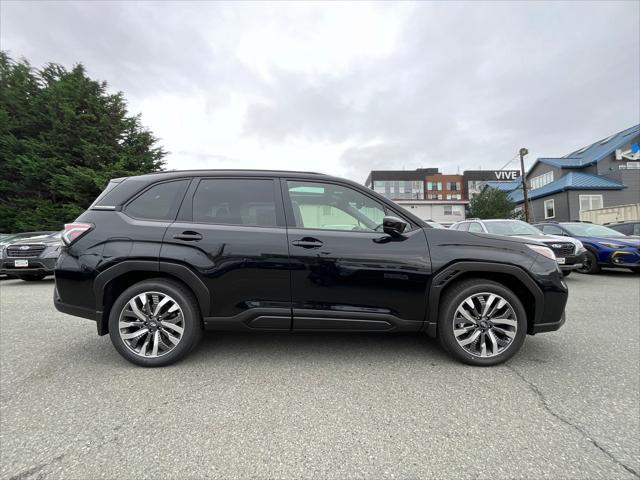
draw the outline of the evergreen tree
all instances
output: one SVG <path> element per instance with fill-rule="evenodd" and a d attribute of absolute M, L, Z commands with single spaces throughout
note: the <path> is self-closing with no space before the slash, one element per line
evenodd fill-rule
<path fill-rule="evenodd" d="M 488 188 L 479 194 L 473 196 L 470 202 L 469 209 L 469 215 L 471 218 L 488 219 L 494 219 L 503 218 L 507 219 L 519 216 L 514 210 L 516 206 L 515 203 L 510 200 L 505 192 L 492 188 Z"/>
<path fill-rule="evenodd" d="M 60 65 L 50 64 L 41 70 L 34 69 L 27 61 L 14 61 L 5 53 L 0 51 L 0 232 L 10 232 L 47 229 L 60 230 L 64 223 L 71 221 L 92 203 L 111 178 L 148 173 L 162 169 L 166 152 L 156 144 L 157 139 L 141 125 L 140 116 L 128 115 L 126 102 L 122 93 L 108 93 L 106 83 L 90 79 L 80 63 L 69 71 Z"/>

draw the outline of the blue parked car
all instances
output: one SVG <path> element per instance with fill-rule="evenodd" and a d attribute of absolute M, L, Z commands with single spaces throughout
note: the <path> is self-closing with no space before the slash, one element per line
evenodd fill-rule
<path fill-rule="evenodd" d="M 563 235 L 575 238 L 581 241 L 587 250 L 586 257 L 582 267 L 578 271 L 582 273 L 598 273 L 602 267 L 623 268 L 628 268 L 636 273 L 640 273 L 640 237 L 629 236 L 605 226 L 584 222 L 547 222 L 534 225 L 546 234 Z"/>

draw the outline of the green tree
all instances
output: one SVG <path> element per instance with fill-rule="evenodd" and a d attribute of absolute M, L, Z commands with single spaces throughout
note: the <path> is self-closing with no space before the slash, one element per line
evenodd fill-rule
<path fill-rule="evenodd" d="M 516 218 L 518 215 L 514 210 L 516 206 L 508 197 L 506 193 L 497 189 L 487 188 L 482 192 L 472 197 L 469 208 L 470 212 L 470 217 L 484 219 L 507 218 Z"/>
<path fill-rule="evenodd" d="M 40 70 L 35 69 L 26 60 L 14 61 L 4 52 L 0 52 L 0 232 L 23 231 L 41 229 L 61 229 L 64 223 L 74 220 L 95 198 L 112 178 L 146 173 L 161 170 L 166 152 L 156 144 L 158 140 L 140 124 L 140 116 L 129 115 L 123 93 L 108 93 L 106 82 L 98 82 L 88 77 L 83 66 L 79 64 L 69 71 L 60 65 L 50 64 Z"/>

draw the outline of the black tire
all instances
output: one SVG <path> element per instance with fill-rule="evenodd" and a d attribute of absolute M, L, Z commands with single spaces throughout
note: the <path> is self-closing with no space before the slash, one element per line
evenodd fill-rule
<path fill-rule="evenodd" d="M 459 360 L 470 365 L 479 366 L 490 366 L 502 363 L 512 357 L 521 347 L 525 339 L 527 328 L 527 321 L 526 312 L 520 300 L 511 290 L 496 282 L 484 279 L 477 278 L 462 281 L 450 287 L 439 301 L 441 306 L 438 323 L 438 336 L 439 342 L 443 349 Z M 477 356 L 470 353 L 458 343 L 453 332 L 455 315 L 458 308 L 468 297 L 482 293 L 497 294 L 507 301 L 511 306 L 516 317 L 517 325 L 515 336 L 503 351 L 494 356 L 488 357 Z"/>
<path fill-rule="evenodd" d="M 567 277 L 573 272 L 571 271 L 564 271 L 562 272 L 563 276 L 563 277 Z"/>
<path fill-rule="evenodd" d="M 31 274 L 27 275 L 24 275 L 16 277 L 24 281 L 39 281 L 45 278 L 46 274 Z"/>
<path fill-rule="evenodd" d="M 582 266 L 576 270 L 580 273 L 589 274 L 595 274 L 600 273 L 601 269 L 597 262 L 597 258 L 595 254 L 587 249 L 585 256 L 585 260 Z"/>
<path fill-rule="evenodd" d="M 118 352 L 127 360 L 142 367 L 159 367 L 168 365 L 178 361 L 187 355 L 198 343 L 202 336 L 203 326 L 198 304 L 192 292 L 181 283 L 168 279 L 158 278 L 148 280 L 135 284 L 123 292 L 112 305 L 109 317 L 109 332 L 112 343 Z M 119 323 L 121 313 L 130 300 L 136 296 L 146 292 L 157 292 L 170 296 L 179 306 L 183 314 L 184 329 L 179 342 L 172 350 L 162 356 L 152 357 L 144 357 L 132 352 L 120 335 Z"/>

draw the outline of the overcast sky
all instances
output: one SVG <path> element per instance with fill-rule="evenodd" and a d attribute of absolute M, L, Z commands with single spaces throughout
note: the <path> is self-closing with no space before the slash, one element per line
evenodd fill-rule
<path fill-rule="evenodd" d="M 142 119 L 169 152 L 167 168 L 276 168 L 320 171 L 363 181 L 371 169 L 409 169 L 438 166 L 443 173 L 500 167 L 512 159 L 521 146 L 529 147 L 531 162 L 538 156 L 559 156 L 640 122 L 640 2 L 494 3 L 302 3 L 38 2 L 0 2 L 0 48 L 39 67 L 50 61 L 70 67 L 83 62 L 92 77 L 107 81 L 111 89 L 124 91 L 132 113 L 142 113 Z"/>

